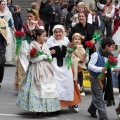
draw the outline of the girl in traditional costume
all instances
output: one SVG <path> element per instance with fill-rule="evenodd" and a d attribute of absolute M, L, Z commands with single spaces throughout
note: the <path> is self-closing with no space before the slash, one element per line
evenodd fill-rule
<path fill-rule="evenodd" d="M 76 49 L 72 54 L 72 59 L 73 63 L 72 66 L 74 73 L 74 81 L 77 85 L 77 79 L 80 86 L 80 91 L 82 96 L 86 95 L 85 94 L 83 90 L 83 80 L 82 69 L 87 69 L 86 65 L 89 59 L 88 55 L 86 55 L 85 50 L 82 44 L 81 45 L 83 38 L 84 40 L 84 36 L 83 36 L 78 33 L 74 33 L 72 37 L 72 41 L 76 44 L 77 48 Z"/>
<path fill-rule="evenodd" d="M 40 28 L 44 29 L 42 28 L 44 28 L 43 25 L 40 20 L 38 14 L 38 12 L 30 8 L 28 8 L 27 11 L 28 20 L 23 24 L 22 29 L 22 30 L 25 34 L 24 41 L 23 39 L 21 45 L 17 60 L 16 70 L 15 77 L 14 86 L 14 90 L 19 90 L 20 87 L 23 79 L 25 77 L 27 68 L 29 63 L 29 61 L 27 57 L 27 52 L 30 44 L 33 40 L 32 35 L 33 34 L 32 31 L 33 30 Z"/>
<path fill-rule="evenodd" d="M 6 20 L 6 21 L 8 24 L 8 32 L 7 30 L 8 34 L 8 38 L 10 38 L 8 40 L 9 44 L 6 48 L 6 56 L 5 54 L 6 60 L 6 64 L 15 64 L 15 39 L 13 31 L 14 33 L 15 31 L 13 20 L 11 13 L 7 8 L 6 10 L 6 2 L 3 0 L 1 1 L 0 2 L 0 7 L 1 5 L 0 10 L 0 17 L 5 20 Z"/>
<path fill-rule="evenodd" d="M 17 106 L 22 110 L 24 110 L 34 112 L 55 112 L 60 110 L 61 109 L 60 104 L 58 97 L 58 93 L 56 87 L 55 80 L 53 75 L 53 71 L 52 64 L 51 65 L 52 58 L 50 54 L 50 52 L 45 43 L 46 37 L 46 32 L 42 29 L 38 29 L 34 31 L 33 36 L 35 40 L 36 41 L 31 42 L 30 46 L 29 47 L 28 57 L 30 62 L 25 79 L 23 81 L 22 86 L 19 92 L 17 102 Z"/>
<path fill-rule="evenodd" d="M 52 55 L 53 59 L 52 65 L 53 63 L 53 69 L 55 81 L 57 86 L 57 90 L 59 94 L 59 98 L 61 106 L 62 107 L 68 107 L 73 109 L 74 111 L 79 112 L 78 104 L 81 102 L 81 99 L 79 95 L 79 92 L 77 84 L 74 84 L 72 71 L 71 67 L 70 69 L 68 69 L 65 58 L 67 54 L 67 46 L 69 42 L 68 38 L 66 37 L 65 36 L 65 31 L 63 26 L 61 25 L 55 25 L 53 29 L 53 36 L 49 37 L 46 43 L 50 50 Z"/>

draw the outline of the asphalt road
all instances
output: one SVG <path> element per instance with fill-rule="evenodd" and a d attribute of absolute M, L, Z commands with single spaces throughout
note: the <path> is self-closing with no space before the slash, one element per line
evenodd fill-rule
<path fill-rule="evenodd" d="M 67 108 L 63 108 L 60 113 L 59 115 L 51 114 L 45 114 L 42 116 L 34 116 L 33 113 L 19 110 L 16 105 L 16 101 L 18 92 L 14 91 L 13 87 L 15 71 L 15 67 L 11 66 L 6 66 L 5 69 L 5 75 L 3 80 L 2 87 L 0 89 L 0 120 L 20 120 L 25 119 L 25 120 L 29 119 L 33 120 L 37 119 L 41 119 L 46 120 L 44 119 L 55 120 L 92 120 L 94 119 L 92 118 L 91 118 L 87 111 L 87 109 L 89 105 L 91 100 L 91 96 L 90 89 L 85 89 L 86 95 L 85 97 L 82 97 L 82 102 L 83 103 L 79 104 L 79 109 L 80 109 L 79 113 L 75 113 Z M 116 117 L 115 109 L 118 104 L 117 94 L 115 94 L 115 96 L 116 106 L 110 107 L 107 108 L 108 115 L 110 119 L 111 120 L 117 120 L 117 115 Z M 98 118 L 96 118 L 95 120 L 98 120 Z"/>

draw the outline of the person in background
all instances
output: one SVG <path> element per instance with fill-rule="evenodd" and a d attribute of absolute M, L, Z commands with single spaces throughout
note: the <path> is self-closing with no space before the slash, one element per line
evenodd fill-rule
<path fill-rule="evenodd" d="M 90 5 L 89 3 L 89 8 L 91 12 L 93 9 L 96 10 L 96 7 L 95 0 L 91 0 Z"/>
<path fill-rule="evenodd" d="M 118 11 L 118 12 L 115 17 L 114 24 L 115 25 L 113 30 L 112 33 L 112 38 L 114 41 L 116 46 L 114 47 L 118 50 L 120 50 L 119 47 L 120 49 L 120 41 L 119 37 L 120 33 L 120 7 Z"/>
<path fill-rule="evenodd" d="M 102 14 L 102 16 L 104 28 L 103 33 L 103 35 L 106 28 L 106 37 L 112 37 L 112 19 L 114 15 L 115 9 L 113 5 L 112 7 L 112 0 L 107 0 L 106 4 L 104 5 L 105 4 L 100 4 L 99 0 L 95 0 L 97 1 L 97 5 L 102 11 L 103 9 Z"/>
<path fill-rule="evenodd" d="M 67 35 L 69 36 L 70 32 L 71 34 L 72 22 L 72 18 L 74 15 L 75 13 L 76 15 L 76 5 L 72 4 L 74 5 L 69 5 L 67 9 L 68 11 L 66 18 L 65 25 L 65 27 L 67 31 Z"/>
<path fill-rule="evenodd" d="M 23 21 L 21 15 L 21 10 L 20 6 L 16 5 L 14 5 L 12 16 L 14 21 L 14 25 L 16 30 L 21 30 L 22 28 Z"/>
<path fill-rule="evenodd" d="M 21 87 L 21 84 L 26 75 L 27 68 L 29 63 L 29 61 L 27 57 L 27 52 L 30 44 L 33 40 L 32 36 L 33 32 L 32 31 L 36 29 L 40 29 L 38 28 L 44 29 L 44 27 L 40 20 L 38 13 L 36 10 L 29 8 L 27 10 L 27 15 L 28 19 L 27 21 L 23 23 L 22 28 L 22 30 L 24 33 L 25 34 L 24 39 L 21 44 L 20 49 L 20 51 L 17 57 L 17 62 L 15 74 L 14 86 L 14 90 L 18 91 Z"/>
<path fill-rule="evenodd" d="M 92 10 L 92 21 L 93 21 L 92 25 L 94 26 L 94 30 L 100 30 L 101 22 L 99 15 L 97 14 L 97 10 Z"/>
<path fill-rule="evenodd" d="M 32 4 L 31 2 L 31 8 L 37 10 L 35 11 L 39 11 L 39 4 L 37 2 L 33 2 Z"/>
<path fill-rule="evenodd" d="M 5 58 L 6 46 L 8 43 L 8 39 L 7 32 L 8 26 L 7 22 L 3 19 L 0 18 L 0 85 L 0 89 L 1 87 L 1 86 L 4 74 L 4 70 Z M 3 28 L 1 28 L 1 27 L 5 27 Z"/>
<path fill-rule="evenodd" d="M 52 30 L 54 26 L 55 15 L 56 15 L 55 9 L 53 5 L 53 0 L 47 0 L 46 4 L 45 2 L 44 14 L 45 12 L 44 16 L 45 15 L 44 19 L 45 25 L 45 31 L 47 32 L 47 36 L 51 36 L 53 32 L 52 31 Z"/>
<path fill-rule="evenodd" d="M 14 6 L 13 4 L 13 1 L 11 0 L 7 0 L 7 6 L 12 14 Z"/>
<path fill-rule="evenodd" d="M 56 14 L 55 15 L 54 25 L 61 24 L 61 12 L 60 1 L 58 1 L 56 0 L 54 7 L 55 9 Z"/>
<path fill-rule="evenodd" d="M 61 12 L 61 24 L 65 26 L 65 23 L 68 12 L 67 7 L 69 6 L 66 4 L 64 4 L 64 7 Z"/>

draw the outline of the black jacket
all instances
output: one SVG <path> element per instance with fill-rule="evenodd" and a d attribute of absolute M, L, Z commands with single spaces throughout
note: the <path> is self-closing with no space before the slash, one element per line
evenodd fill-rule
<path fill-rule="evenodd" d="M 48 23 L 52 23 L 55 19 L 55 15 L 52 13 L 55 12 L 52 7 L 52 6 L 47 3 L 46 2 L 44 10 L 45 14 L 45 16 L 44 20 Z"/>
<path fill-rule="evenodd" d="M 80 33 L 80 34 L 85 36 L 85 38 L 82 43 L 84 48 L 86 49 L 85 43 L 86 41 L 90 41 L 91 40 L 93 35 L 94 35 L 94 28 L 92 24 L 88 23 L 87 22 L 85 27 L 80 23 L 78 23 L 78 24 L 74 26 L 71 30 L 71 33 L 69 37 L 71 38 L 69 38 L 71 42 L 72 40 L 72 35 L 75 33 Z M 91 54 L 95 51 L 92 50 L 90 50 L 90 54 Z"/>
<path fill-rule="evenodd" d="M 21 17 L 21 13 L 19 13 L 13 12 L 12 15 L 14 21 L 14 25 L 16 30 L 21 30 L 22 28 L 22 26 L 23 22 Z"/>

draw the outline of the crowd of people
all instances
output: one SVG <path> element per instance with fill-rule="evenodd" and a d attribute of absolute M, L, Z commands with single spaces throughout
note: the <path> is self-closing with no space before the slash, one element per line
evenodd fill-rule
<path fill-rule="evenodd" d="M 99 120 L 108 120 L 108 118 L 104 101 L 106 101 L 107 105 L 110 106 L 114 105 L 114 100 L 111 71 L 118 73 L 118 78 L 120 78 L 119 71 L 120 71 L 119 67 L 117 68 L 108 69 L 104 67 L 105 63 L 112 54 L 114 48 L 119 50 L 120 42 L 119 38 L 120 10 L 119 1 L 115 0 L 114 4 L 112 4 L 112 0 L 95 0 L 97 1 L 92 0 L 90 6 L 86 6 L 82 0 L 71 1 L 65 0 L 56 0 L 54 3 L 53 0 L 46 0 L 46 2 L 42 1 L 40 3 L 34 2 L 31 4 L 31 8 L 27 8 L 26 12 L 27 20 L 23 22 L 21 14 L 21 9 L 19 5 L 13 5 L 11 0 L 0 0 L 0 88 L 3 79 L 4 73 L 4 64 L 12 64 L 16 63 L 16 68 L 14 84 L 14 90 L 19 91 L 17 99 L 17 106 L 22 110 L 33 112 L 36 114 L 40 114 L 43 112 L 59 112 L 63 107 L 67 107 L 75 112 L 79 112 L 79 108 L 78 105 L 82 102 L 81 98 L 82 94 L 84 97 L 85 95 L 83 84 L 84 79 L 84 71 L 87 70 L 90 75 L 92 100 L 90 105 L 88 109 L 88 113 L 94 118 L 97 118 L 96 112 L 98 109 L 99 116 Z M 24 36 L 20 45 L 19 54 L 16 55 L 16 39 L 14 33 L 19 30 L 23 32 Z M 97 41 L 92 39 L 96 30 L 102 31 L 104 37 L 100 44 L 100 47 L 96 51 L 95 45 Z M 68 46 L 71 42 L 77 48 L 70 54 L 68 50 Z M 86 41 L 88 41 L 95 46 L 91 48 L 87 54 L 86 52 L 87 48 Z M 98 81 L 98 77 L 100 73 L 105 73 L 107 77 L 103 77 L 101 81 Z M 120 119 L 120 104 L 116 109 L 117 114 Z M 120 59 L 118 55 L 118 67 Z M 68 68 L 68 61 L 70 66 Z"/>

